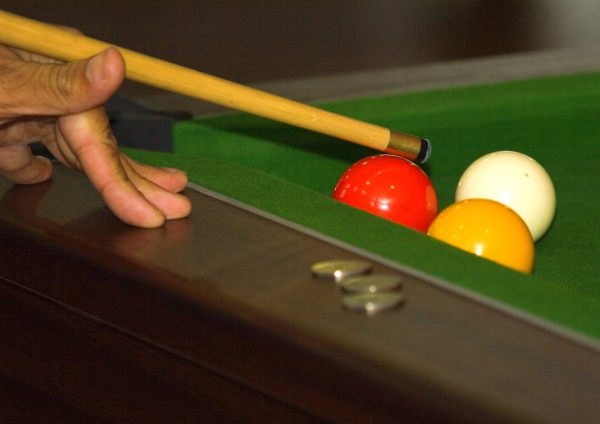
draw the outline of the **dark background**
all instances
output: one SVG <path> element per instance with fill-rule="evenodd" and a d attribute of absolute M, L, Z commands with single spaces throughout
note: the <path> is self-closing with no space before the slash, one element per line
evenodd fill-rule
<path fill-rule="evenodd" d="M 75 27 L 92 37 L 221 77 L 246 84 L 256 82 L 410 65 L 457 59 L 563 47 L 600 42 L 600 2 L 593 0 L 496 0 L 485 1 L 397 0 L 313 0 L 301 1 L 267 0 L 194 0 L 149 1 L 123 0 L 119 2 L 63 0 L 56 2 L 40 1 L 4 0 L 2 9 L 42 21 Z M 128 82 L 123 91 L 133 94 L 149 92 L 148 88 Z"/>

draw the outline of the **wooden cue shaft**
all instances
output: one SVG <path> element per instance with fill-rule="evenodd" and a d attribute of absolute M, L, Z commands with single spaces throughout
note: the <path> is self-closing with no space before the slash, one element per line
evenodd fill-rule
<path fill-rule="evenodd" d="M 184 95 L 306 129 L 362 145 L 419 162 L 424 162 L 430 155 L 430 144 L 427 140 L 347 117 L 261 91 L 200 72 L 64 30 L 58 27 L 42 23 L 2 11 L 0 11 L 0 43 L 56 59 L 66 61 L 78 60 L 93 56 L 109 47 L 115 47 L 121 52 L 126 64 L 126 77 L 132 80 Z"/>

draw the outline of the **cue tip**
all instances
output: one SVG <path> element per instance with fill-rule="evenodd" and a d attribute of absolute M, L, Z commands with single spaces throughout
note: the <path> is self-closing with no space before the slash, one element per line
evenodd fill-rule
<path fill-rule="evenodd" d="M 431 143 L 428 139 L 421 139 L 421 149 L 415 161 L 423 163 L 427 161 L 430 157 L 432 148 Z"/>
<path fill-rule="evenodd" d="M 390 135 L 388 145 L 384 152 L 403 157 L 413 161 L 423 163 L 428 160 L 432 150 L 431 143 L 429 140 L 403 133 L 392 130 L 390 130 Z"/>

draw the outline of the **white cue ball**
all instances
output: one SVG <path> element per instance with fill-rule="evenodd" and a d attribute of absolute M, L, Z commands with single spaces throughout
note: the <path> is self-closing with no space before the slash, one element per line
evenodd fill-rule
<path fill-rule="evenodd" d="M 556 198 L 555 191 L 551 178 L 542 166 L 533 159 L 521 153 L 510 151 L 501 151 L 488 154 L 478 159 L 467 168 L 460 179 L 455 196 L 456 202 L 471 198 L 482 198 L 495 200 L 508 206 L 520 215 L 527 225 L 532 235 L 534 242 L 539 240 L 548 229 L 554 217 L 556 206 Z"/>

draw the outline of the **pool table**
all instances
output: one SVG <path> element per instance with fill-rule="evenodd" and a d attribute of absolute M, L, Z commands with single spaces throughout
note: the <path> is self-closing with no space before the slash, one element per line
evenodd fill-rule
<path fill-rule="evenodd" d="M 84 177 L 57 164 L 52 181 L 32 186 L 17 186 L 0 179 L 0 282 L 2 415 L 14 422 L 391 422 L 600 422 L 600 279 L 598 275 L 598 217 L 600 106 L 600 62 L 588 51 L 559 51 L 486 59 L 259 86 L 334 111 L 429 138 L 433 144 L 432 158 L 422 166 L 434 182 L 442 208 L 450 204 L 461 170 L 478 157 L 493 150 L 519 150 L 545 165 L 557 188 L 558 213 L 547 235 L 536 244 L 536 263 L 532 275 L 524 275 L 439 242 L 420 233 L 333 201 L 329 195 L 344 167 L 374 151 L 247 115 L 225 113 L 210 106 L 167 94 L 144 100 L 158 108 L 189 111 L 199 118 L 174 124 L 172 153 L 127 149 L 128 154 L 147 163 L 185 168 L 192 182 L 186 191 L 194 206 L 191 216 L 152 230 L 128 227 L 113 216 Z M 372 315 L 349 310 L 341 305 L 344 295 L 335 282 L 311 275 L 312 264 L 329 259 L 360 259 L 373 264 L 372 273 L 401 277 L 403 305 Z"/>

